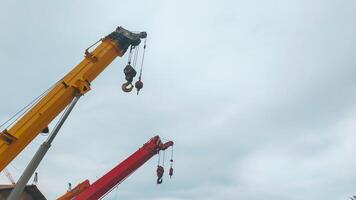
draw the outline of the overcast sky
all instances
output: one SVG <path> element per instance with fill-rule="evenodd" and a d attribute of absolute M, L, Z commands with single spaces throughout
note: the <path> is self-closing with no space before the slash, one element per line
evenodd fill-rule
<path fill-rule="evenodd" d="M 164 138 L 175 140 L 175 174 L 172 180 L 165 176 L 163 185 L 155 185 L 157 157 L 153 158 L 104 199 L 153 200 L 263 200 L 267 199 L 280 200 L 344 200 L 356 193 L 356 75 L 356 2 L 352 0 L 325 0 L 175 1 L 120 1 L 116 0 L 100 1 L 20 1 L 2 0 L 0 10 L 0 58 L 1 62 L 0 95 L 0 121 L 4 121 L 63 76 L 83 58 L 84 49 L 119 26 L 136 31 L 148 31 L 148 40 L 143 79 L 145 85 L 140 95 L 122 93 L 121 86 L 124 80 L 122 70 L 128 58 L 117 58 L 92 84 L 92 90 L 80 100 L 38 169 L 40 190 L 51 200 L 66 192 L 68 182 L 76 184 L 87 178 L 92 182 L 136 150 L 151 137 L 158 134 Z M 17 180 L 39 146 L 47 138 L 39 135 L 8 168 Z M 2 174 L 0 182 L 9 183 Z"/>

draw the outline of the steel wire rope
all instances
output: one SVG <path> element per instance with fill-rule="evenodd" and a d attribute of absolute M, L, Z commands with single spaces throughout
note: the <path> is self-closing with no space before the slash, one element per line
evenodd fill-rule
<path fill-rule="evenodd" d="M 9 128 L 12 125 L 20 118 L 38 102 L 42 99 L 42 97 L 50 91 L 59 81 L 56 82 L 56 83 L 52 85 L 38 96 L 29 103 L 24 107 L 17 112 L 11 117 L 3 123 L 0 126 L 0 128 L 4 127 L 4 125 L 5 125 L 12 120 L 13 120 L 5 129 Z M 13 119 L 17 116 L 18 116 L 14 121 Z"/>
<path fill-rule="evenodd" d="M 142 75 L 143 67 L 144 60 L 145 56 L 146 46 L 147 39 L 146 37 L 143 48 L 143 52 L 141 64 L 139 78 L 140 79 Z"/>
<path fill-rule="evenodd" d="M 140 45 L 136 45 L 138 46 L 135 46 L 134 58 L 133 59 L 133 67 L 135 70 L 137 61 L 138 58 Z"/>

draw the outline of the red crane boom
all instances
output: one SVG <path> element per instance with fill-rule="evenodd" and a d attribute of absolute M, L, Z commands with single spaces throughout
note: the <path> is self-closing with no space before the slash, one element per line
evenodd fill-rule
<path fill-rule="evenodd" d="M 114 168 L 99 179 L 78 195 L 73 199 L 78 200 L 96 200 L 101 198 L 124 180 L 132 173 L 141 166 L 152 157 L 162 150 L 165 150 L 175 144 L 171 141 L 163 143 L 159 137 L 160 136 L 156 136 L 152 138 L 139 149 L 134 153 L 119 164 Z"/>

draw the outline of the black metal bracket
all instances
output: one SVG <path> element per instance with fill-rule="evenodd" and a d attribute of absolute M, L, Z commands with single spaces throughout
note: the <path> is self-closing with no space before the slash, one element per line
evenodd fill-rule
<path fill-rule="evenodd" d="M 123 28 L 119 26 L 116 30 L 107 36 L 105 37 L 116 41 L 119 46 L 126 51 L 130 45 L 132 46 L 136 46 L 140 44 L 141 40 L 147 37 L 147 33 L 145 32 L 134 33 Z"/>

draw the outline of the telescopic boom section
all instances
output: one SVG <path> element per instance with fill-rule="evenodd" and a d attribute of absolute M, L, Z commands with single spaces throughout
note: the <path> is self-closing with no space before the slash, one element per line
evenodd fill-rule
<path fill-rule="evenodd" d="M 152 138 L 138 150 L 102 177 L 95 182 L 84 191 L 74 198 L 74 200 L 96 200 L 101 198 L 124 180 L 132 173 L 140 167 L 147 161 L 161 150 L 165 150 L 173 145 L 173 142 L 171 141 L 164 143 L 162 143 L 158 135 Z M 62 200 L 65 198 L 59 198 Z"/>
<path fill-rule="evenodd" d="M 146 38 L 147 34 L 145 32 L 137 33 L 133 33 L 119 26 L 116 30 L 101 40 L 101 43 L 91 52 L 87 49 L 85 53 L 85 58 L 71 71 L 63 78 L 37 103 L 11 127 L 0 132 L 0 172 L 39 134 L 40 133 L 47 128 L 49 124 L 74 98 L 78 93 L 82 95 L 89 91 L 91 82 L 118 56 L 122 57 L 130 45 L 135 46 L 140 44 L 142 38 Z"/>
<path fill-rule="evenodd" d="M 89 187 L 90 187 L 90 183 L 89 180 L 86 180 L 84 181 L 76 186 L 76 187 L 69 191 L 65 194 L 57 199 L 58 200 L 70 200 L 74 197 L 81 193 Z"/>

